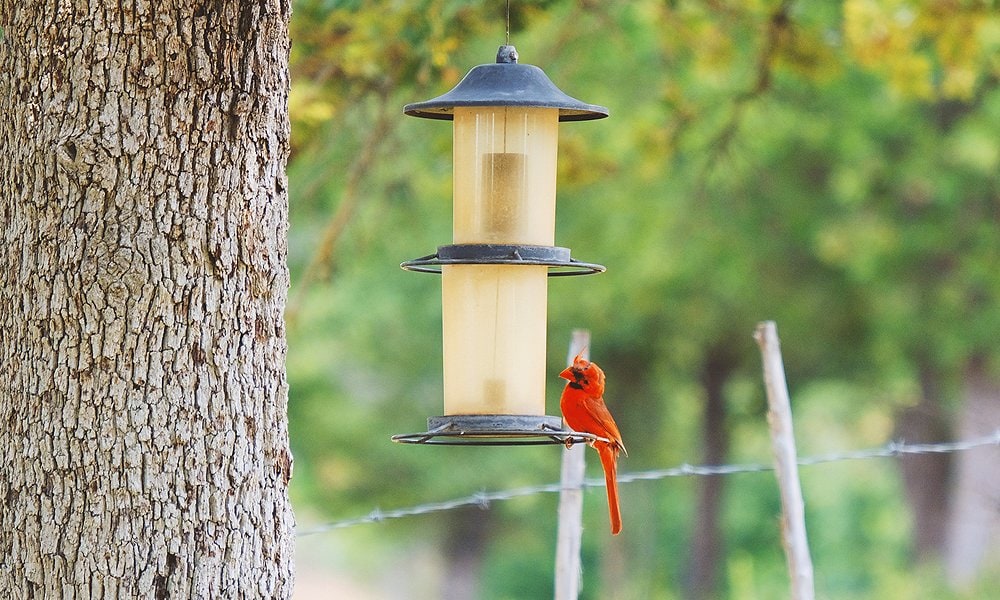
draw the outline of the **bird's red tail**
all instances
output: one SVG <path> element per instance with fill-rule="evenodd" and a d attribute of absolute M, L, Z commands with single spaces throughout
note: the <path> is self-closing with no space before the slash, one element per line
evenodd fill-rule
<path fill-rule="evenodd" d="M 601 460 L 605 475 L 611 527 L 611 533 L 615 535 L 619 534 L 622 528 L 622 524 L 618 497 L 617 478 L 616 476 L 618 451 L 617 447 L 611 444 L 597 442 L 595 445 Z"/>

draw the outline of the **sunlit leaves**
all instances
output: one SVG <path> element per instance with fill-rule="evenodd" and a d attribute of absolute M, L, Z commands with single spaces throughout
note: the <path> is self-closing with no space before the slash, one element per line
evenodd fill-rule
<path fill-rule="evenodd" d="M 997 30 L 1000 25 L 1000 16 L 990 2 L 951 0 L 847 0 L 844 4 L 844 32 L 850 54 L 861 65 L 885 76 L 894 90 L 903 95 L 926 99 L 937 97 L 971 99 L 985 77 L 998 75 L 996 55 L 1000 49 Z"/>
<path fill-rule="evenodd" d="M 892 86 L 901 93 L 926 98 L 932 96 L 931 65 L 930 59 L 915 48 L 920 38 L 916 10 L 907 0 L 847 0 L 844 5 L 844 31 L 849 50 L 859 64 L 886 74 Z"/>
<path fill-rule="evenodd" d="M 460 40 L 483 27 L 482 15 L 477 4 L 439 0 L 404 1 L 398 0 L 368 0 L 330 5 L 319 0 L 298 0 L 292 26 L 293 49 L 291 59 L 293 82 L 291 103 L 295 144 L 300 145 L 315 133 L 315 127 L 339 114 L 350 114 L 350 107 L 370 95 L 389 95 L 398 89 L 457 82 L 462 73 L 451 64 L 452 55 L 460 46 Z"/>

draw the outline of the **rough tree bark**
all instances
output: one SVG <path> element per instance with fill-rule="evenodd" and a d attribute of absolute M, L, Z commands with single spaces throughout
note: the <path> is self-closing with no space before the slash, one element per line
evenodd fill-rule
<path fill-rule="evenodd" d="M 286 262 L 287 197 L 284 171 L 288 150 L 288 0 L 121 2 L 53 0 L 42 4 L 0 0 L 0 219 L 4 224 L 0 255 L 0 551 L 0 598 L 277 598 L 291 595 L 293 519 L 287 493 L 291 459 L 287 446 L 284 311 L 288 281 Z"/>

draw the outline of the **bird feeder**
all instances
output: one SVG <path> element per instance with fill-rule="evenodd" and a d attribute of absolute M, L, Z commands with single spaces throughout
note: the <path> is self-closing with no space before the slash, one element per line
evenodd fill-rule
<path fill-rule="evenodd" d="M 607 108 L 578 101 L 559 90 L 539 67 L 518 63 L 515 47 L 504 44 L 498 51 L 496 63 L 476 66 L 449 92 L 431 100 L 405 105 L 404 114 L 418 117 L 453 121 L 453 244 L 438 247 L 435 254 L 404 262 L 402 269 L 442 274 L 444 416 L 428 418 L 428 432 L 393 436 L 398 442 L 498 445 L 562 443 L 579 434 L 562 430 L 562 418 L 545 415 L 547 277 L 603 273 L 604 266 L 573 260 L 568 248 L 554 246 L 558 122 L 600 119 L 609 116 Z"/>

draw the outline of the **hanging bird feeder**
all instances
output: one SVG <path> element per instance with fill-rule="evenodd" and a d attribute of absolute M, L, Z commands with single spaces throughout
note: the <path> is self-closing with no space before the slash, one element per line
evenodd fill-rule
<path fill-rule="evenodd" d="M 563 430 L 561 417 L 545 415 L 547 277 L 581 275 L 603 272 L 606 267 L 573 259 L 568 248 L 554 246 L 558 122 L 600 119 L 609 116 L 607 108 L 578 101 L 559 90 L 538 66 L 518 64 L 516 48 L 506 44 L 498 50 L 497 63 L 476 66 L 449 92 L 431 100 L 405 105 L 404 114 L 454 122 L 453 244 L 438 247 L 437 253 L 401 263 L 402 269 L 442 274 L 444 416 L 429 417 L 427 432 L 393 436 L 393 441 L 411 443 L 510 445 L 569 443 L 590 439 L 586 435 Z"/>

